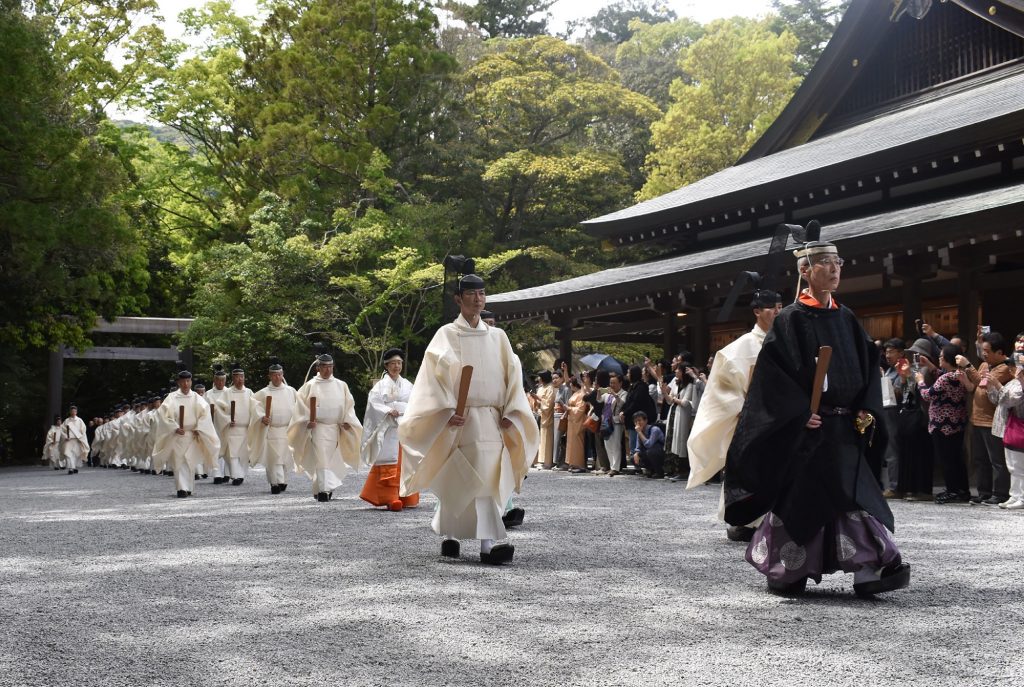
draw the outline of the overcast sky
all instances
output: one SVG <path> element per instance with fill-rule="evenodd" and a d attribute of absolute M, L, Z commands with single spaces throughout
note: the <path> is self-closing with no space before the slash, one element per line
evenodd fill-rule
<path fill-rule="evenodd" d="M 760 16 L 770 11 L 770 0 L 664 0 L 680 16 L 692 17 L 703 23 L 716 18 L 738 15 L 745 16 Z M 569 20 L 590 18 L 601 8 L 615 0 L 557 0 L 551 9 L 552 19 L 551 30 L 555 32 L 562 31 Z M 177 16 L 184 8 L 202 6 L 206 0 L 159 0 L 161 13 L 167 21 L 166 29 L 170 35 L 180 36 L 181 29 L 175 20 Z M 233 0 L 233 5 L 239 13 L 247 15 L 256 14 L 257 8 L 256 0 Z"/>

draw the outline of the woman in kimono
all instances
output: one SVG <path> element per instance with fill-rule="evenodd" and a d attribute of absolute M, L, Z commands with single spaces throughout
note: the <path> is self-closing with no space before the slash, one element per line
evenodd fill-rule
<path fill-rule="evenodd" d="M 402 452 L 398 436 L 398 425 L 405 412 L 414 385 L 401 375 L 404 363 L 401 349 L 393 348 L 385 352 L 383 361 L 385 372 L 369 392 L 363 424 L 363 440 L 361 448 L 361 462 L 372 467 L 359 497 L 375 506 L 385 506 L 391 511 L 400 511 L 404 508 L 419 505 L 419 493 L 413 493 L 404 497 L 399 497 Z"/>

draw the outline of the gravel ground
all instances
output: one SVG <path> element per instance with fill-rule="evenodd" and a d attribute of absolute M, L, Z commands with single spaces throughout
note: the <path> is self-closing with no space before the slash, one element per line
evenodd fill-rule
<path fill-rule="evenodd" d="M 174 499 L 172 479 L 85 467 L 77 477 L 42 468 L 0 470 L 0 684 L 5 685 L 523 685 L 1019 685 L 1024 677 L 1024 553 L 1024 513 L 977 507 L 896 502 L 897 539 L 913 569 L 912 589 L 868 602 L 852 596 L 852 576 L 831 576 L 798 600 L 767 595 L 762 577 L 742 560 L 743 546 L 727 542 L 716 519 L 717 487 L 684 492 L 683 485 L 624 476 L 613 478 L 532 472 L 518 503 L 527 509 L 526 523 L 513 534 L 516 562 L 503 568 L 481 567 L 468 541 L 458 562 L 439 558 L 439 541 L 427 527 L 434 500 L 427 494 L 419 508 L 396 513 L 374 510 L 357 498 L 363 477 L 352 476 L 329 505 L 314 502 L 306 479 L 295 477 L 285 495 L 271 496 L 262 473 L 254 471 L 240 488 L 199 483 L 193 499 Z"/>

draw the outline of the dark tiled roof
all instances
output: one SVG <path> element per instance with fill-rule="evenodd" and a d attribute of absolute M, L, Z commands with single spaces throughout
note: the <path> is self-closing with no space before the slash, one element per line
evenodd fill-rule
<path fill-rule="evenodd" d="M 635 294 L 644 290 L 671 290 L 687 279 L 696 280 L 699 271 L 714 268 L 716 272 L 734 273 L 741 269 L 751 269 L 748 260 L 766 255 L 770 237 L 650 262 L 609 269 L 555 283 L 489 296 L 488 303 L 498 314 L 539 310 L 569 301 L 576 305 L 588 304 L 603 289 L 602 297 Z M 1024 205 L 1024 184 L 953 197 L 822 227 L 821 239 L 837 242 L 876 235 L 1016 204 Z M 669 275 L 673 284 L 667 284 Z M 731 264 L 727 270 L 720 269 Z"/>
<path fill-rule="evenodd" d="M 658 217 L 658 213 L 671 214 L 677 221 L 687 206 L 714 200 L 726 210 L 727 195 L 813 173 L 818 183 L 831 183 L 826 170 L 857 160 L 869 161 L 873 156 L 893 154 L 901 146 L 918 145 L 967 126 L 983 124 L 1024 111 L 1024 73 L 1011 73 L 1004 78 L 964 91 L 953 91 L 948 96 L 889 113 L 801 145 L 725 169 L 688 186 L 622 210 L 584 222 L 585 227 L 597 234 L 607 235 L 629 228 L 669 221 L 667 216 Z"/>

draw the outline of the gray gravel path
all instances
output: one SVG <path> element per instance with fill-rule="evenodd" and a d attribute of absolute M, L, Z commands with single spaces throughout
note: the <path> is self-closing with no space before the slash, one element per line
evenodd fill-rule
<path fill-rule="evenodd" d="M 715 486 L 684 493 L 683 485 L 637 478 L 532 472 L 519 503 L 527 509 L 526 524 L 514 533 L 515 564 L 501 568 L 482 567 L 466 549 L 462 561 L 443 561 L 428 522 L 434 501 L 428 494 L 420 508 L 394 513 L 371 510 L 357 496 L 363 477 L 351 478 L 329 505 L 312 500 L 307 480 L 295 477 L 285 495 L 271 496 L 261 473 L 253 473 L 240 488 L 200 483 L 193 499 L 174 499 L 172 479 L 85 467 L 77 477 L 42 468 L 0 469 L 0 684 L 5 685 L 631 685 L 1019 685 L 1024 679 L 1024 514 L 977 507 L 895 502 L 898 541 L 913 569 L 912 589 L 871 602 L 854 598 L 849 576 L 832 576 L 797 601 L 765 594 L 763 579 L 742 560 L 743 546 L 728 543 L 714 517 L 718 496 Z"/>

